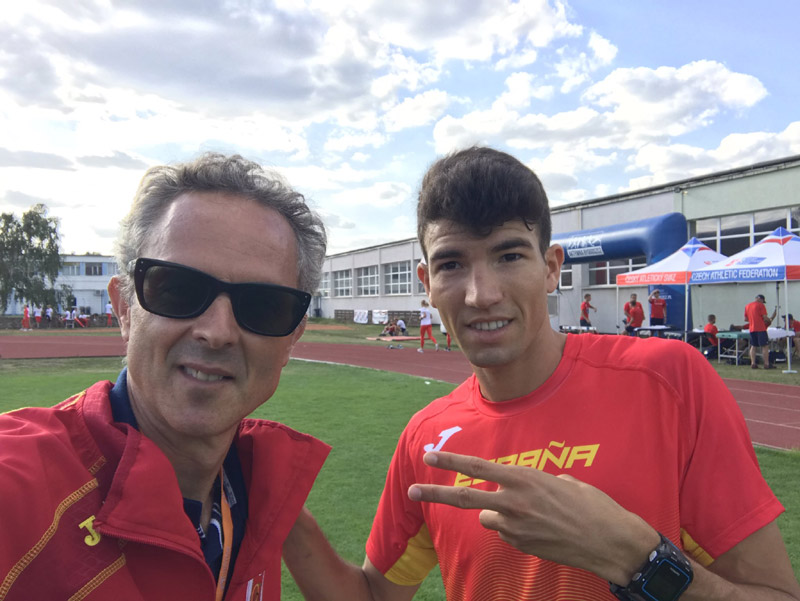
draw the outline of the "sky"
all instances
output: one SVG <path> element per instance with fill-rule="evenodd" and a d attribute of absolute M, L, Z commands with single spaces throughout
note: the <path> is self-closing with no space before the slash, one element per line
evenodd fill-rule
<path fill-rule="evenodd" d="M 800 153 L 800 35 L 800 4 L 795 0 L 764 0 L 757 4 L 740 0 L 640 0 L 633 2 L 585 0 L 125 0 L 11 0 L 0 13 L 0 211 L 20 214 L 41 201 L 60 222 L 62 253 L 111 253 L 118 222 L 126 213 L 141 176 L 149 166 L 186 161 L 206 151 L 238 153 L 280 173 L 322 217 L 329 231 L 329 255 L 415 236 L 415 197 L 424 171 L 438 156 L 474 144 L 489 145 L 513 154 L 540 175 L 553 207 Z"/>

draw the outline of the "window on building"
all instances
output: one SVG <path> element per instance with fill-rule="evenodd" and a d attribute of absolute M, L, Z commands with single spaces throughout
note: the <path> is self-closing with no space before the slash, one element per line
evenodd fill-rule
<path fill-rule="evenodd" d="M 695 222 L 695 236 L 710 247 L 727 256 L 737 253 L 751 246 L 759 241 L 779 227 L 783 227 L 800 234 L 800 209 L 796 208 L 776 209 L 716 218 L 699 220 Z"/>
<path fill-rule="evenodd" d="M 562 289 L 573 288 L 573 264 L 563 264 L 561 270 L 559 287 Z"/>
<path fill-rule="evenodd" d="M 789 216 L 787 209 L 778 209 L 765 211 L 754 213 L 754 231 L 756 242 L 780 227 L 787 228 Z"/>
<path fill-rule="evenodd" d="M 319 296 L 324 297 L 329 297 L 330 293 L 330 272 L 323 272 L 318 290 Z"/>
<path fill-rule="evenodd" d="M 116 275 L 118 272 L 118 267 L 116 262 L 111 262 L 113 263 L 106 263 L 106 274 L 110 276 L 112 275 Z"/>
<path fill-rule="evenodd" d="M 640 269 L 646 266 L 646 260 L 644 256 L 634 257 L 636 258 L 624 259 L 616 259 L 609 261 L 591 263 L 589 269 L 589 285 L 594 286 L 615 285 L 617 275 Z"/>
<path fill-rule="evenodd" d="M 103 275 L 102 270 L 102 264 L 98 263 L 85 263 L 85 275 L 90 276 L 99 276 Z"/>
<path fill-rule="evenodd" d="M 719 219 L 716 218 L 709 219 L 697 220 L 695 223 L 695 237 L 717 252 L 718 249 L 719 227 Z"/>
<path fill-rule="evenodd" d="M 356 288 L 358 296 L 378 296 L 380 287 L 379 268 L 377 264 L 372 266 L 357 268 L 356 273 Z"/>
<path fill-rule="evenodd" d="M 796 234 L 800 235 L 800 207 L 796 207 L 789 209 L 789 215 L 788 220 L 790 225 L 788 229 L 792 232 Z"/>
<path fill-rule="evenodd" d="M 384 279 L 384 294 L 388 295 L 407 294 L 411 293 L 411 261 L 399 261 L 401 262 L 388 263 L 383 265 Z"/>
<path fill-rule="evenodd" d="M 68 276 L 75 276 L 80 275 L 80 264 L 73 262 L 65 262 L 62 266 L 61 271 L 61 275 Z"/>
<path fill-rule="evenodd" d="M 333 272 L 333 296 L 340 297 L 352 296 L 352 279 L 351 270 L 347 269 Z"/>

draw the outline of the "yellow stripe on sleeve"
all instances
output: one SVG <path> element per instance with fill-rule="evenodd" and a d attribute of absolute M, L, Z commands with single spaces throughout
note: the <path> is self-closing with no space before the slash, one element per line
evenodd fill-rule
<path fill-rule="evenodd" d="M 439 561 L 427 528 L 423 523 L 419 532 L 408 541 L 406 550 L 384 576 L 395 584 L 407 586 L 419 585 Z"/>
<path fill-rule="evenodd" d="M 705 568 L 712 564 L 715 559 L 701 547 L 691 536 L 685 529 L 681 529 L 681 541 L 684 549 L 689 556 Z"/>

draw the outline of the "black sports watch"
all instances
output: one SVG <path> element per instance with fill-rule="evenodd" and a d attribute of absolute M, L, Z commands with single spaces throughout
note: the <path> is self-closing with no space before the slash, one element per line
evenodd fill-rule
<path fill-rule="evenodd" d="M 627 586 L 623 588 L 610 582 L 610 590 L 619 599 L 623 601 L 676 601 L 690 584 L 693 578 L 693 571 L 690 563 L 680 550 L 668 539 L 663 535 L 659 533 L 661 539 L 659 545 L 650 553 L 646 562 L 637 572 Z"/>

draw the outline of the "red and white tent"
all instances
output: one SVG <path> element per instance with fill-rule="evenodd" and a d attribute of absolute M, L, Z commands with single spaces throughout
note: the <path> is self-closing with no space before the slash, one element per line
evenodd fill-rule
<path fill-rule="evenodd" d="M 688 328 L 689 282 L 694 271 L 711 265 L 727 258 L 693 237 L 683 246 L 672 254 L 662 260 L 635 271 L 616 275 L 617 295 L 621 286 L 679 285 L 683 283 L 685 290 L 684 329 Z"/>
<path fill-rule="evenodd" d="M 688 284 L 692 274 L 695 270 L 705 267 L 728 257 L 713 250 L 696 238 L 692 238 L 682 247 L 672 254 L 662 260 L 635 271 L 617 275 L 616 280 L 617 286 L 640 286 Z"/>
<path fill-rule="evenodd" d="M 785 306 L 788 313 L 789 301 L 788 282 L 800 280 L 800 237 L 780 227 L 754 245 L 737 253 L 717 264 L 696 270 L 690 278 L 691 284 L 738 283 L 772 281 L 784 283 Z M 791 367 L 791 351 L 787 355 L 788 365 L 784 373 L 795 373 Z M 780 313 L 780 305 L 776 308 Z"/>

